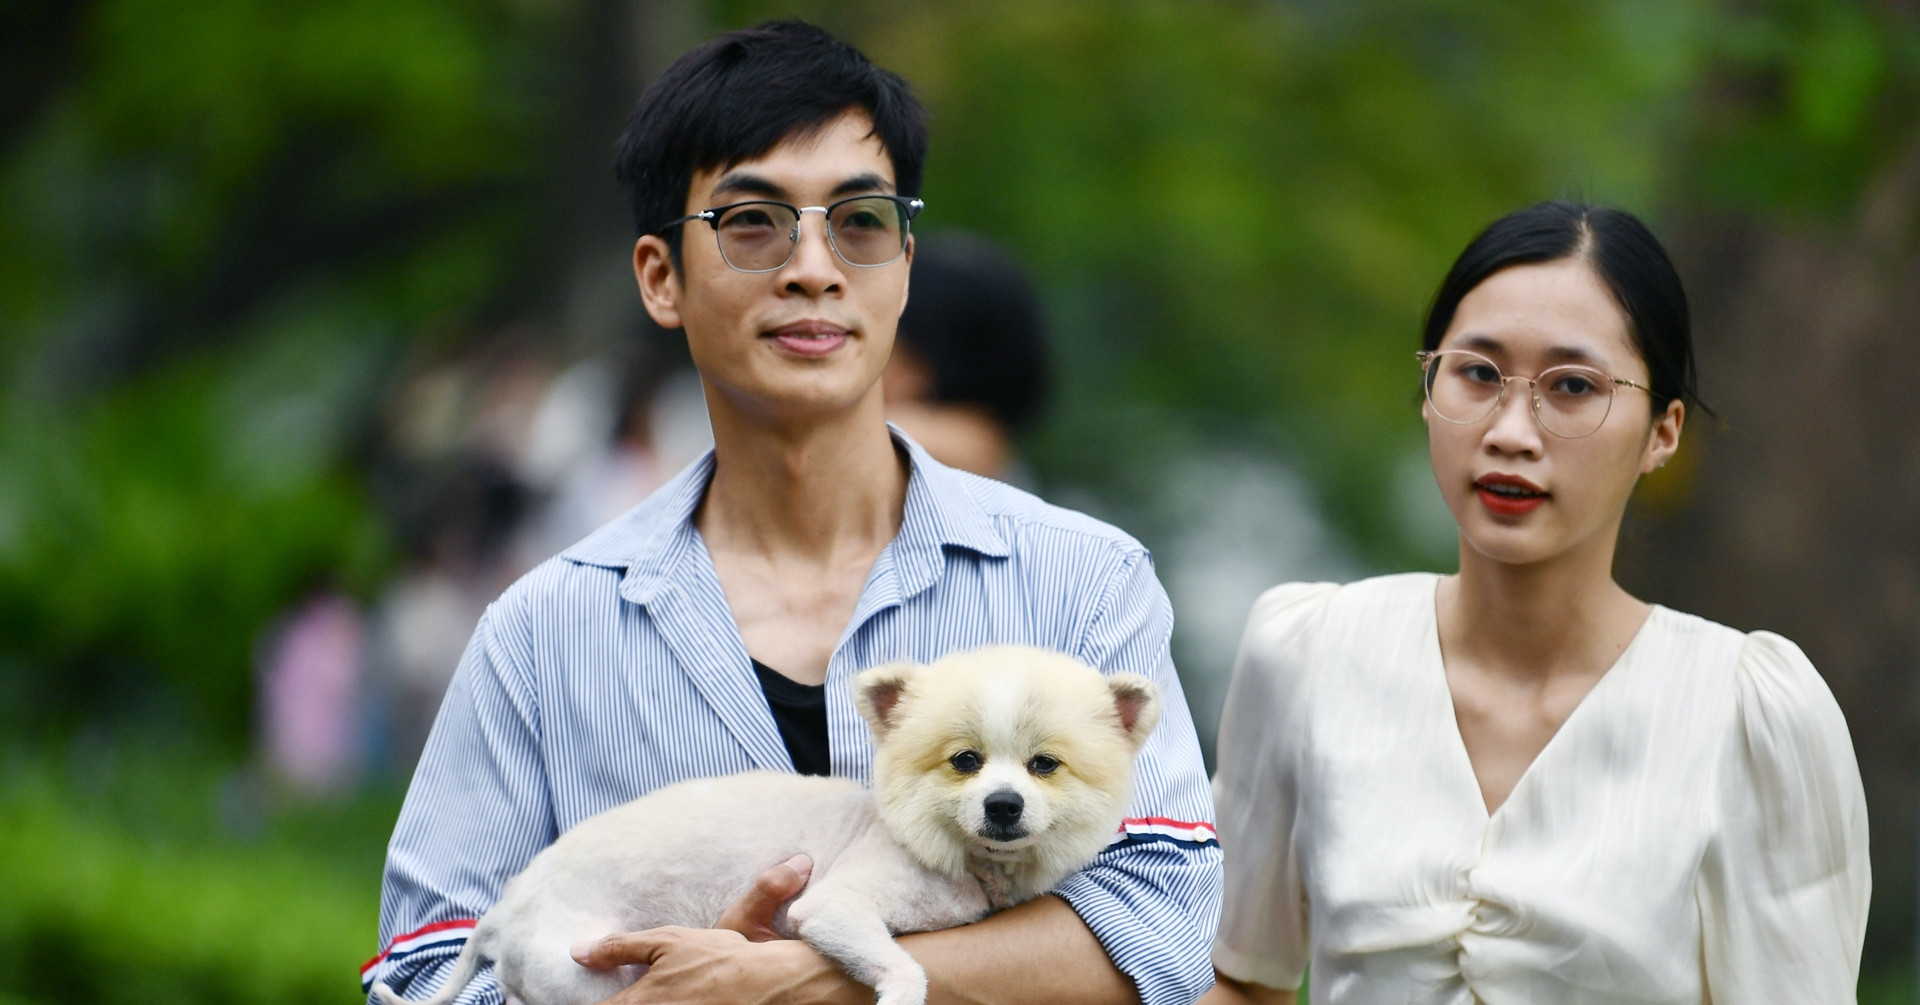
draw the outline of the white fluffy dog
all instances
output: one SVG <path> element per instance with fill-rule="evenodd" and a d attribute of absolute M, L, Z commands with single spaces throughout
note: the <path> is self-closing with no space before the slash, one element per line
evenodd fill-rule
<path fill-rule="evenodd" d="M 1002 645 L 953 655 L 925 666 L 896 665 L 867 670 L 854 680 L 856 702 L 877 740 L 872 791 L 849 780 L 760 772 L 674 784 L 583 821 L 532 860 L 479 922 L 441 992 L 424 1005 L 449 1003 L 488 959 L 509 991 L 528 1005 L 594 1005 L 638 978 L 641 967 L 599 973 L 579 966 L 568 953 L 575 943 L 614 933 L 672 925 L 708 927 L 768 868 L 802 852 L 815 863 L 809 882 L 779 923 L 878 992 L 878 1005 L 922 1005 L 926 995 L 925 972 L 890 936 L 962 925 L 1041 894 L 1092 859 L 1116 834 L 1131 794 L 1133 758 L 1160 718 L 1157 688 L 1131 673 L 1106 676 L 1060 653 Z M 382 983 L 375 992 L 386 1005 L 409 1005 Z"/>

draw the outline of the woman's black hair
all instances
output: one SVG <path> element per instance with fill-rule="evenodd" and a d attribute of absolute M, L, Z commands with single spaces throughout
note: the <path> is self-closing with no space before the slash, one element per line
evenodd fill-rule
<path fill-rule="evenodd" d="M 1654 413 L 1660 413 L 1676 398 L 1712 414 L 1698 396 L 1688 302 L 1678 273 L 1663 247 L 1641 220 L 1624 210 L 1555 200 L 1531 206 L 1503 216 L 1480 233 L 1457 258 L 1436 295 L 1424 324 L 1423 349 L 1436 350 L 1464 297 L 1491 276 L 1510 267 L 1579 258 L 1590 264 L 1627 316 L 1631 336 L 1649 371 Z"/>

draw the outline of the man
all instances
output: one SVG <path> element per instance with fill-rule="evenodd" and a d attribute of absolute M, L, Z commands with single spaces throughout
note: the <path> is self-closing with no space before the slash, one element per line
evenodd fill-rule
<path fill-rule="evenodd" d="M 724 36 L 680 59 L 643 97 L 620 146 L 619 166 L 640 234 L 633 261 L 644 305 L 662 327 L 683 328 L 707 395 L 716 449 L 637 508 L 530 573 L 487 610 L 450 689 L 390 844 L 381 915 L 383 953 L 363 973 L 415 998 L 438 986 L 473 920 L 537 851 L 582 818 L 677 780 L 758 768 L 868 777 L 872 745 L 846 684 L 860 668 L 1001 641 L 1049 646 L 1104 669 L 1149 674 L 1164 688 L 1168 713 L 1139 759 L 1135 806 L 1113 845 L 1053 893 L 967 927 L 901 939 L 928 971 L 932 1001 L 1193 1001 L 1207 986 L 1220 883 L 1207 781 L 1168 652 L 1171 610 L 1140 545 L 1108 526 L 939 464 L 885 424 L 880 379 L 905 300 L 926 135 L 921 112 L 900 80 L 818 29 L 790 21 Z M 762 941 L 773 906 L 799 889 L 805 862 L 774 868 L 718 929 L 629 933 L 575 948 L 582 966 L 651 966 L 616 1002 L 871 1002 L 873 996 L 800 941 Z M 499 1001 L 498 985 L 483 977 L 459 1001 Z"/>
<path fill-rule="evenodd" d="M 1012 436 L 1030 426 L 1044 406 L 1050 378 L 1044 319 L 1039 302 L 1018 262 L 991 241 L 973 234 L 948 232 L 923 242 L 916 238 L 912 296 L 899 321 L 895 345 L 882 378 L 888 420 L 946 465 L 1005 481 L 1016 464 L 1011 451 Z"/>

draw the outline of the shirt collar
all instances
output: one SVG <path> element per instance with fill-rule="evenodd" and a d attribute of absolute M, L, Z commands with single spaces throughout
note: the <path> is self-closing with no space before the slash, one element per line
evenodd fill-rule
<path fill-rule="evenodd" d="M 889 547 L 903 600 L 930 586 L 945 567 L 944 548 L 956 546 L 986 557 L 1001 558 L 1012 552 L 967 482 L 975 478 L 935 461 L 920 445 L 891 423 L 888 428 L 893 439 L 908 451 L 910 470 L 901 528 Z M 562 558 L 582 564 L 626 570 L 620 593 L 636 603 L 647 604 L 684 557 L 698 546 L 692 518 L 709 485 L 716 461 L 711 449 L 638 506 L 562 553 Z"/>

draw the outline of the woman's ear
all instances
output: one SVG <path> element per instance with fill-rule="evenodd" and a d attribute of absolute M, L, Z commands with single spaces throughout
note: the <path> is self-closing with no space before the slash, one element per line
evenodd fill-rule
<path fill-rule="evenodd" d="M 1640 469 L 1643 475 L 1665 465 L 1677 451 L 1685 418 L 1685 407 L 1682 401 L 1676 399 L 1669 402 L 1663 414 L 1657 417 L 1650 430 Z"/>
<path fill-rule="evenodd" d="M 646 235 L 637 240 L 633 255 L 633 269 L 644 306 L 653 321 L 661 327 L 670 330 L 681 328 L 684 324 L 678 304 L 683 288 L 673 263 L 670 247 L 666 240 L 656 235 Z"/>

